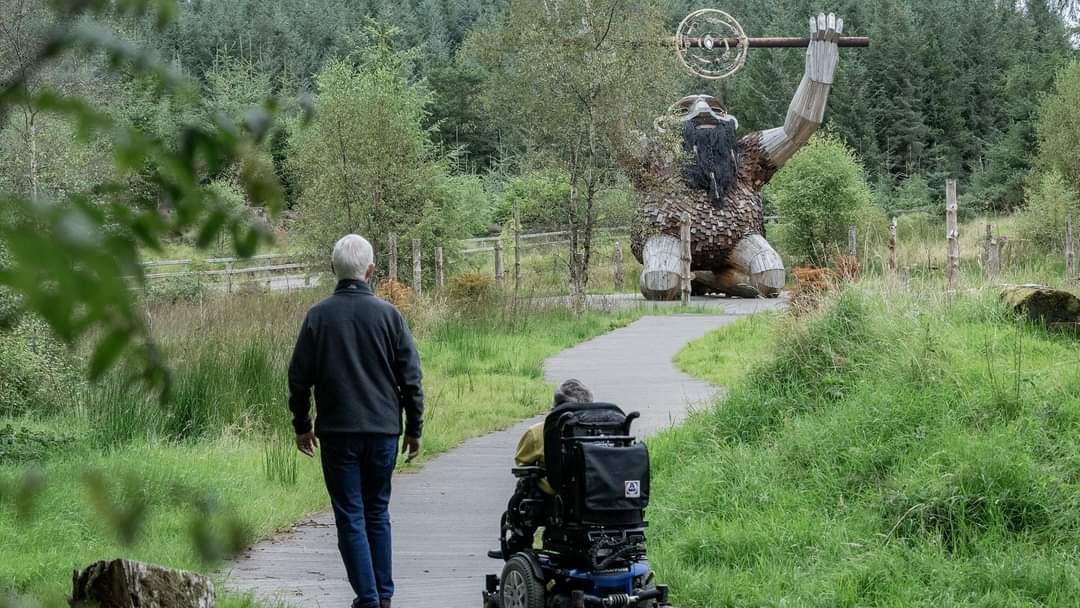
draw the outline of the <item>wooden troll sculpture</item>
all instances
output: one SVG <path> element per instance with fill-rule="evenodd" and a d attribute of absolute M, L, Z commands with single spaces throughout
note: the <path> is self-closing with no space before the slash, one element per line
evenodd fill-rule
<path fill-rule="evenodd" d="M 810 18 L 811 39 L 807 48 L 804 76 L 792 101 L 784 126 L 752 133 L 736 140 L 737 120 L 715 99 L 704 94 L 687 97 L 673 105 L 667 114 L 657 120 L 657 137 L 643 137 L 628 149 L 622 163 L 640 199 L 631 237 L 632 252 L 644 266 L 640 284 L 643 295 L 650 300 L 677 299 L 680 288 L 680 250 L 678 237 L 681 217 L 685 212 L 690 217 L 693 284 L 694 293 L 716 292 L 739 297 L 777 297 L 785 284 L 784 262 L 765 238 L 761 191 L 773 176 L 820 128 L 838 60 L 838 40 L 843 31 L 843 20 L 831 15 Z"/>

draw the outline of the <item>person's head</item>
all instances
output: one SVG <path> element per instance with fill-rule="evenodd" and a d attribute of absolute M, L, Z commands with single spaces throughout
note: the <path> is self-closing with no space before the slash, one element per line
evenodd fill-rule
<path fill-rule="evenodd" d="M 580 381 L 576 379 L 568 379 L 561 384 L 556 390 L 554 396 L 554 407 L 567 403 L 589 403 L 593 402 L 593 395 L 585 385 Z"/>
<path fill-rule="evenodd" d="M 374 271 L 374 255 L 372 246 L 367 240 L 357 234 L 349 234 L 337 241 L 332 252 L 332 270 L 340 281 L 348 279 L 368 281 Z"/>

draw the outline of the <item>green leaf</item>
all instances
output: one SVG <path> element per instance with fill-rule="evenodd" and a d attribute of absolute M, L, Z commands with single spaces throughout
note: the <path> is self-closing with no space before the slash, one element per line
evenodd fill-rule
<path fill-rule="evenodd" d="M 98 343 L 90 360 L 89 369 L 89 376 L 92 381 L 99 379 L 116 361 L 130 342 L 132 337 L 132 331 L 125 326 L 114 330 Z"/>

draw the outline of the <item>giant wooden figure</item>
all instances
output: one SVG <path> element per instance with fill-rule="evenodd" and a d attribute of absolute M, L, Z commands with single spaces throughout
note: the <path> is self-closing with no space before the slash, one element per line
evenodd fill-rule
<path fill-rule="evenodd" d="M 761 191 L 773 176 L 820 128 L 838 60 L 838 46 L 863 46 L 841 38 L 844 20 L 825 14 L 810 18 L 811 34 L 807 44 L 805 72 L 782 127 L 755 132 L 736 140 L 737 120 L 715 99 L 706 95 L 689 96 L 678 102 L 657 123 L 658 135 L 629 146 L 622 163 L 641 199 L 632 235 L 632 252 L 644 266 L 640 284 L 643 295 L 652 301 L 678 298 L 680 281 L 678 234 L 680 217 L 686 211 L 691 217 L 692 264 L 694 292 L 718 292 L 741 297 L 777 297 L 785 283 L 784 263 L 765 237 Z M 757 46 L 743 35 L 741 43 L 744 47 Z M 710 50 L 715 40 L 707 39 Z"/>

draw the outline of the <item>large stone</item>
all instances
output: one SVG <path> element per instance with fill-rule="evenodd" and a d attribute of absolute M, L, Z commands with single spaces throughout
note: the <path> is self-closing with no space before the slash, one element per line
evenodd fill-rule
<path fill-rule="evenodd" d="M 1050 326 L 1064 326 L 1080 323 L 1080 298 L 1069 292 L 1038 285 L 1006 286 L 1001 295 L 1003 301 L 1014 310 L 1024 315 L 1032 321 Z"/>
<path fill-rule="evenodd" d="M 202 575 L 129 560 L 118 559 L 110 561 L 100 561 L 81 571 L 75 570 L 73 578 L 73 592 L 70 604 L 74 607 L 121 608 L 213 608 L 215 604 L 213 583 Z"/>

